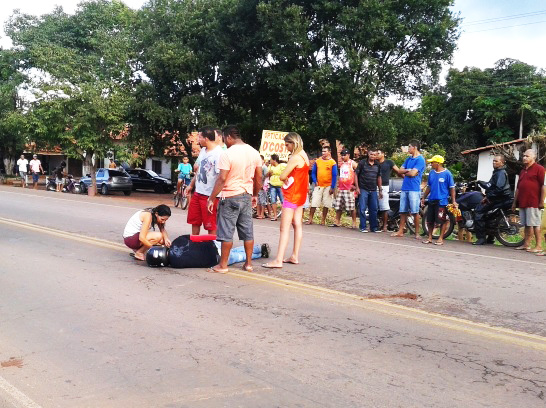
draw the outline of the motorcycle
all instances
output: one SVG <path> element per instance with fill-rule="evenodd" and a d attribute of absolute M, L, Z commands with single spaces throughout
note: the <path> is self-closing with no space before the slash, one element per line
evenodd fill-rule
<path fill-rule="evenodd" d="M 468 200 L 462 199 L 465 194 L 469 195 L 470 192 L 467 193 L 468 185 L 467 183 L 456 183 L 455 190 L 456 188 L 456 200 L 459 205 L 460 211 L 465 206 Z M 443 239 L 445 239 L 452 234 L 457 224 L 457 218 L 449 206 L 447 214 L 448 219 L 446 220 L 449 224 L 444 234 Z M 426 221 L 428 206 L 428 199 L 425 199 L 424 206 L 420 209 L 421 221 L 421 225 L 425 235 L 428 235 L 428 225 Z M 476 191 L 472 192 L 480 196 L 476 199 L 472 200 L 474 209 L 483 198 L 483 193 Z M 434 240 L 439 238 L 440 228 L 435 228 L 432 235 Z"/>
<path fill-rule="evenodd" d="M 62 192 L 69 193 L 77 194 L 81 193 L 81 188 L 80 183 L 79 181 L 75 181 L 72 175 L 68 174 L 65 179 L 65 182 L 62 189 Z"/>
<path fill-rule="evenodd" d="M 394 191 L 389 193 L 389 204 L 390 210 L 386 213 L 388 214 L 387 223 L 387 230 L 392 231 L 398 231 L 400 224 L 400 214 L 399 210 L 400 204 L 400 191 Z M 406 223 L 406 227 L 412 234 L 415 232 L 414 221 L 414 217 L 409 213 Z M 379 220 L 379 229 L 383 229 L 383 218 L 379 212 L 378 216 Z"/>
<path fill-rule="evenodd" d="M 54 176 L 49 176 L 48 178 L 47 176 L 46 191 L 56 191 L 56 181 Z"/>
<path fill-rule="evenodd" d="M 502 245 L 510 247 L 517 247 L 522 245 L 524 240 L 524 227 L 519 221 L 519 214 L 511 212 L 512 199 L 507 199 L 496 206 L 485 214 L 486 235 L 489 237 L 495 237 Z M 457 192 L 457 196 L 456 200 L 459 205 L 460 214 L 457 218 L 452 212 L 448 212 L 450 224 L 444 235 L 444 239 L 453 233 L 456 224 L 459 229 L 463 228 L 470 232 L 475 233 L 475 210 L 478 204 L 483 200 L 484 196 L 477 185 L 473 182 L 466 185 L 462 185 L 466 188 L 459 188 Z M 426 224 L 426 206 L 423 210 L 423 228 L 428 234 L 428 227 Z M 432 237 L 437 238 L 439 234 L 438 232 L 435 237 L 434 232 Z"/>
<path fill-rule="evenodd" d="M 65 179 L 63 187 L 61 191 L 67 193 L 72 193 L 77 194 L 81 193 L 81 189 L 80 182 L 74 180 L 73 176 L 69 174 Z M 46 186 L 46 191 L 56 191 L 56 176 L 48 176 Z"/>

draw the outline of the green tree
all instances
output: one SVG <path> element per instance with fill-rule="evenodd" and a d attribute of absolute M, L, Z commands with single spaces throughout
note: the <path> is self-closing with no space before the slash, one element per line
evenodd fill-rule
<path fill-rule="evenodd" d="M 134 12 L 119 1 L 96 0 L 81 4 L 74 15 L 68 15 L 58 8 L 51 13 L 38 17 L 16 13 L 7 25 L 7 32 L 14 44 L 21 52 L 25 67 L 39 73 L 40 77 L 35 80 L 34 91 L 37 99 L 32 103 L 29 119 L 32 135 L 38 145 L 60 146 L 67 155 L 84 159 L 94 178 L 96 163 L 91 159 L 104 157 L 113 145 L 112 134 L 118 134 L 125 129 L 132 94 L 135 68 L 131 37 Z"/>
<path fill-rule="evenodd" d="M 388 2 L 377 0 L 360 1 L 226 0 L 197 0 L 191 1 L 157 0 L 147 4 L 139 14 L 137 33 L 140 64 L 145 75 L 138 88 L 139 104 L 134 113 L 135 120 L 146 132 L 155 129 L 159 135 L 166 130 L 186 132 L 209 122 L 221 123 L 238 122 L 252 144 L 258 144 L 262 128 L 298 131 L 309 142 L 323 138 L 338 139 L 349 145 L 359 142 L 377 143 L 377 133 L 362 133 L 366 129 L 377 128 L 375 116 L 382 114 L 383 99 L 388 96 L 414 97 L 437 78 L 442 62 L 449 59 L 455 47 L 458 20 L 449 9 L 451 0 Z"/>
<path fill-rule="evenodd" d="M 375 122 L 388 119 L 376 118 L 389 109 L 381 108 L 384 98 L 393 95 L 401 97 L 414 97 L 437 79 L 442 62 L 450 59 L 455 46 L 458 20 L 449 9 L 450 1 L 427 1 L 386 2 L 377 0 L 361 1 L 345 1 L 323 0 L 317 2 L 275 0 L 259 3 L 260 17 L 271 50 L 267 59 L 271 62 L 269 72 L 270 82 L 277 84 L 283 105 L 283 110 L 301 115 L 298 121 L 303 123 L 307 135 L 337 139 L 348 145 L 363 142 L 374 145 L 379 142 Z"/>
<path fill-rule="evenodd" d="M 23 102 L 19 96 L 20 88 L 25 79 L 20 70 L 19 61 L 16 51 L 0 49 L 0 152 L 7 175 L 12 175 L 14 166 L 20 152 L 22 151 L 27 140 L 24 130 L 25 126 L 25 116 L 23 112 Z"/>
<path fill-rule="evenodd" d="M 542 129 L 546 124 L 546 75 L 544 71 L 516 60 L 505 59 L 497 62 L 493 68 L 483 70 L 476 68 L 450 69 L 445 85 L 423 97 L 419 110 L 429 123 L 430 129 L 425 141 L 430 144 L 436 143 L 445 147 L 449 161 L 458 161 L 462 159 L 460 155 L 461 151 L 491 144 L 506 142 Z M 462 173 L 470 177 L 471 167 L 476 166 L 472 157 L 470 162 L 466 157 Z"/>

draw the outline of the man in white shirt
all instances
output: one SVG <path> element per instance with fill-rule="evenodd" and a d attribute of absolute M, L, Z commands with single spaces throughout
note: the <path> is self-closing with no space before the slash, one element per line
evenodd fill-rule
<path fill-rule="evenodd" d="M 37 157 L 38 157 L 35 153 L 33 156 L 33 160 L 31 160 L 29 164 L 33 179 L 33 189 L 37 189 L 38 182 L 40 173 L 44 174 L 45 173 L 42 167 L 41 162 Z"/>
<path fill-rule="evenodd" d="M 17 162 L 18 169 L 22 182 L 22 187 L 26 189 L 26 177 L 28 170 L 28 161 L 25 157 L 23 153 L 20 158 Z"/>
<path fill-rule="evenodd" d="M 184 193 L 189 194 L 194 190 L 188 209 L 187 222 L 192 225 L 192 235 L 199 235 L 201 224 L 209 234 L 216 234 L 217 226 L 216 222 L 217 214 L 217 199 L 211 212 L 207 208 L 207 201 L 212 192 L 220 171 L 218 167 L 219 159 L 223 151 L 222 147 L 216 143 L 216 137 L 214 128 L 207 126 L 199 130 L 199 143 L 202 148 L 200 153 L 196 161 L 198 167 L 195 168 L 195 175 L 190 184 L 186 189 Z"/>

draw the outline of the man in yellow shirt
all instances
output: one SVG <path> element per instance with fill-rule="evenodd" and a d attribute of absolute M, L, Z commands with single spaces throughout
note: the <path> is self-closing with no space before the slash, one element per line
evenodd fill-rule
<path fill-rule="evenodd" d="M 312 196 L 309 220 L 305 223 L 309 225 L 313 223 L 313 218 L 316 208 L 323 206 L 321 225 L 325 225 L 326 218 L 328 211 L 333 205 L 333 196 L 336 185 L 337 177 L 337 163 L 331 156 L 331 148 L 328 146 L 322 146 L 322 156 L 316 160 L 313 166 L 311 178 L 315 185 Z"/>
<path fill-rule="evenodd" d="M 277 221 L 277 198 L 280 200 L 281 206 L 283 202 L 283 198 L 282 189 L 283 183 L 280 179 L 280 175 L 286 167 L 285 163 L 279 163 L 279 157 L 277 154 L 273 154 L 270 159 L 270 163 L 269 170 L 267 175 L 270 179 L 269 182 L 270 186 L 269 189 L 271 200 L 273 215 L 270 221 Z"/>

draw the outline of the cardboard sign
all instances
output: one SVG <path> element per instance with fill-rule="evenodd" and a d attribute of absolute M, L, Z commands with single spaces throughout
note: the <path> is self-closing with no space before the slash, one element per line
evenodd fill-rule
<path fill-rule="evenodd" d="M 289 152 L 285 146 L 284 138 L 288 132 L 275 131 L 269 130 L 263 130 L 262 134 L 262 138 L 260 147 L 259 152 L 264 156 L 265 160 L 269 160 L 272 154 L 278 154 L 280 161 L 287 161 L 289 156 Z"/>

